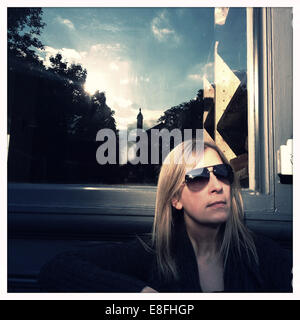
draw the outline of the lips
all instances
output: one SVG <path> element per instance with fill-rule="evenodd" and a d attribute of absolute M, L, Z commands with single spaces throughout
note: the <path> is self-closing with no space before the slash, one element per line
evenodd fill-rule
<path fill-rule="evenodd" d="M 225 206 L 226 205 L 226 201 L 215 201 L 215 202 L 208 204 L 207 207 L 220 206 Z"/>

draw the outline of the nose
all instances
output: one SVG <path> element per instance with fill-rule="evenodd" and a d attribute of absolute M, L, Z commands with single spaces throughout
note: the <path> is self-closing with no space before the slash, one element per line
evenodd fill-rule
<path fill-rule="evenodd" d="M 212 171 L 210 171 L 209 186 L 209 191 L 212 193 L 218 193 L 222 192 L 223 188 L 222 182 L 216 177 Z"/>

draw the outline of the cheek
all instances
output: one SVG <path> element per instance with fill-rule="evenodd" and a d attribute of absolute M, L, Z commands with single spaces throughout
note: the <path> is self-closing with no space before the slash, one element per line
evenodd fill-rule
<path fill-rule="evenodd" d="M 180 201 L 183 205 L 184 207 L 194 205 L 201 207 L 205 207 L 207 203 L 209 196 L 207 192 L 205 190 L 196 192 L 192 192 L 190 191 L 186 188 L 184 188 L 181 193 L 180 197 Z M 231 190 L 230 185 L 224 184 L 223 189 L 223 193 L 225 197 L 229 204 L 230 203 L 231 195 Z"/>
<path fill-rule="evenodd" d="M 223 192 L 227 202 L 227 204 L 225 208 L 213 210 L 207 208 L 207 201 L 208 197 L 207 193 L 203 192 L 191 192 L 186 189 L 182 190 L 180 201 L 183 207 L 185 212 L 188 216 L 193 217 L 197 219 L 203 219 L 206 221 L 216 220 L 225 221 L 228 219 L 231 209 L 231 189 L 229 185 L 223 185 Z"/>
<path fill-rule="evenodd" d="M 185 191 L 185 189 L 184 189 L 181 195 L 181 202 L 185 211 L 192 212 L 200 212 L 204 210 L 204 209 L 206 205 L 204 200 L 203 202 L 204 197 L 205 196 L 200 193 L 193 193 L 189 191 Z"/>
<path fill-rule="evenodd" d="M 227 202 L 228 200 L 229 205 L 231 205 L 231 187 L 228 185 L 226 185 L 225 189 L 224 187 L 224 192 L 226 196 Z"/>

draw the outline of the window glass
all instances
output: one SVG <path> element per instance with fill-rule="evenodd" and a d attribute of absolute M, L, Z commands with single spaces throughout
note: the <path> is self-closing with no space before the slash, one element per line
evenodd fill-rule
<path fill-rule="evenodd" d="M 163 157 L 162 140 L 156 136 L 162 129 L 177 130 L 183 135 L 185 129 L 192 129 L 191 135 L 196 136 L 196 129 L 204 129 L 220 146 L 240 175 L 242 186 L 248 187 L 247 124 L 247 103 L 246 8 L 8 8 L 8 133 L 9 139 L 8 176 L 9 182 L 54 183 L 97 183 L 156 184 L 160 165 Z M 158 159 L 152 155 L 155 146 L 159 148 Z M 143 139 L 143 147 L 133 149 Z M 171 138 L 171 148 L 178 140 Z M 137 138 L 134 134 L 134 129 L 139 129 Z"/>

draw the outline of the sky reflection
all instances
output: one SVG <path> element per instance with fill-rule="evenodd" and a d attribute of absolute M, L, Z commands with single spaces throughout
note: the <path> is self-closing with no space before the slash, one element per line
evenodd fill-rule
<path fill-rule="evenodd" d="M 203 78 L 205 74 L 208 80 L 213 81 L 214 14 L 214 8 L 44 8 L 43 20 L 47 24 L 42 33 L 41 40 L 45 46 L 45 51 L 40 54 L 45 64 L 49 64 L 49 57 L 60 52 L 67 61 L 82 64 L 87 70 L 87 80 L 85 86 L 86 91 L 92 94 L 95 90 L 105 91 L 108 105 L 114 110 L 118 129 L 135 127 L 138 110 L 142 108 L 145 128 L 151 127 L 163 113 L 168 108 L 193 99 L 199 89 L 203 88 Z"/>

